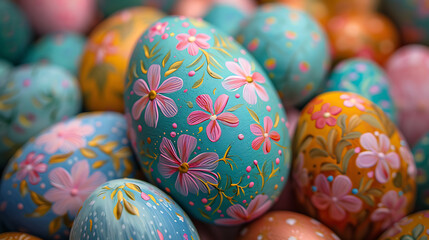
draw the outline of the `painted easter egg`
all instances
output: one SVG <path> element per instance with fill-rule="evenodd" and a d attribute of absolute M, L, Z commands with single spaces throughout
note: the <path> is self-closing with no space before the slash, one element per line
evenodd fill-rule
<path fill-rule="evenodd" d="M 85 37 L 77 34 L 71 33 L 59 33 L 57 34 L 45 35 L 35 43 L 32 47 L 27 53 L 23 61 L 25 63 L 32 63 L 41 62 L 48 63 L 59 66 L 67 70 L 71 73 L 76 76 L 86 41 Z"/>
<path fill-rule="evenodd" d="M 429 31 L 428 27 L 429 23 L 429 3 L 424 0 L 392 0 L 394 1 L 383 0 L 382 3 L 383 8 L 394 21 L 398 25 L 400 32 L 402 40 L 406 43 L 417 43 L 429 45 Z"/>
<path fill-rule="evenodd" d="M 117 113 L 102 112 L 81 114 L 72 119 L 58 123 L 40 133 L 37 137 L 31 140 L 19 150 L 10 161 L 3 174 L 0 190 L 0 219 L 7 229 L 14 231 L 18 230 L 28 232 L 44 239 L 63 239 L 67 238 L 74 219 L 86 198 L 100 185 L 112 179 L 134 176 L 136 168 L 126 134 L 126 122 L 123 116 Z"/>
<path fill-rule="evenodd" d="M 123 10 L 127 8 L 142 6 L 148 6 L 152 7 L 157 8 L 163 11 L 168 12 L 171 10 L 174 5 L 176 0 L 123 0 L 119 1 L 115 0 L 97 0 L 98 6 L 104 17 L 107 17 L 117 12 L 118 11 Z"/>
<path fill-rule="evenodd" d="M 31 29 L 27 20 L 25 16 L 17 6 L 12 1 L 6 0 L 0 0 L 0 14 L 1 18 L 0 25 L 0 58 L 10 61 L 15 63 L 19 61 L 30 43 L 32 34 Z"/>
<path fill-rule="evenodd" d="M 211 8 L 209 12 L 205 15 L 204 20 L 221 30 L 225 33 L 234 36 L 239 29 L 246 16 L 241 10 L 234 6 L 230 4 L 214 4 Z"/>
<path fill-rule="evenodd" d="M 416 209 L 419 210 L 429 209 L 429 131 L 416 143 L 412 150 L 416 164 L 417 170 L 417 176 L 416 180 L 417 186 Z"/>
<path fill-rule="evenodd" d="M 80 111 L 81 105 L 81 95 L 76 79 L 66 71 L 56 66 L 34 64 L 36 65 L 26 65 L 13 69 L 3 81 L 0 85 L 0 153 L 2 157 L 0 161 L 0 170 L 4 167 L 11 156 L 21 145 L 47 127 L 57 122 L 71 117 L 75 115 Z"/>
<path fill-rule="evenodd" d="M 109 18 L 96 27 L 90 35 L 82 59 L 79 78 L 83 93 L 85 108 L 90 111 L 101 110 L 109 110 L 123 112 L 124 108 L 123 98 L 124 82 L 129 59 L 136 43 L 138 39 L 148 26 L 158 19 L 165 15 L 153 8 L 141 7 L 134 8 L 122 11 Z M 154 31 L 162 31 L 166 27 L 163 25 L 154 26 Z"/>
<path fill-rule="evenodd" d="M 262 217 L 242 229 L 239 239 L 241 240 L 258 239 L 282 239 L 305 240 L 311 239 L 314 240 L 321 240 L 325 239 L 332 240 L 340 240 L 338 236 L 325 226 L 318 221 L 307 216 L 298 213 L 285 211 L 274 211 L 266 214 Z"/>
<path fill-rule="evenodd" d="M 308 214 L 322 222 L 338 234 L 342 239 L 371 239 L 377 236 L 384 230 L 413 210 L 416 190 L 415 180 L 416 168 L 412 155 L 404 139 L 391 121 L 379 107 L 370 101 L 356 94 L 347 92 L 329 92 L 320 95 L 313 99 L 303 108 L 295 133 L 293 147 L 294 159 L 292 175 L 295 191 L 298 201 Z"/>
<path fill-rule="evenodd" d="M 148 239 L 152 240 L 165 239 L 190 239 L 199 240 L 198 234 L 192 222 L 187 215 L 178 204 L 165 193 L 156 187 L 146 182 L 134 179 L 119 179 L 109 181 L 100 186 L 87 198 L 74 223 L 71 231 L 70 240 L 90 239 Z"/>
<path fill-rule="evenodd" d="M 135 48 L 129 67 L 130 74 L 127 80 L 125 94 L 125 104 L 132 117 L 131 125 L 136 137 L 137 155 L 146 176 L 168 193 L 192 216 L 202 221 L 223 225 L 236 225 L 256 218 L 268 210 L 282 190 L 288 175 L 290 158 L 289 139 L 284 109 L 273 86 L 261 67 L 232 37 L 228 37 L 203 20 L 180 17 L 165 17 L 152 26 L 167 26 L 160 31 L 152 27 L 143 34 Z"/>
<path fill-rule="evenodd" d="M 407 45 L 395 52 L 386 64 L 386 72 L 390 81 L 392 96 L 396 104 L 398 112 L 398 126 L 410 145 L 413 146 L 425 133 L 429 131 L 429 120 L 429 97 L 427 93 L 429 92 L 429 48 L 422 45 Z"/>
<path fill-rule="evenodd" d="M 423 240 L 428 239 L 429 231 L 429 210 L 424 210 L 426 211 L 421 211 L 410 215 L 403 218 L 399 221 L 394 224 L 377 239 L 382 240 L 391 240 L 395 239 L 408 240 L 412 240 L 416 239 Z"/>
<path fill-rule="evenodd" d="M 28 18 L 35 31 L 39 34 L 45 34 L 63 32 L 85 33 L 94 25 L 96 18 L 96 4 L 95 0 L 75 0 L 71 1 L 67 0 L 34 0 L 30 1 L 24 0 L 16 0 Z"/>
<path fill-rule="evenodd" d="M 397 122 L 396 107 L 391 96 L 390 84 L 384 71 L 375 63 L 370 60 L 356 58 L 341 61 L 334 69 L 329 77 L 325 91 L 344 91 L 356 93 L 375 103 L 390 117 L 393 122 Z"/>
<path fill-rule="evenodd" d="M 302 11 L 287 7 L 281 4 L 268 4 L 259 8 L 253 16 L 248 20 L 238 33 L 237 38 L 240 43 L 249 50 L 249 51 L 264 68 L 273 82 L 285 104 L 289 106 L 303 103 L 311 98 L 311 97 L 321 85 L 330 64 L 330 59 L 325 34 L 312 17 Z"/>
<path fill-rule="evenodd" d="M 326 28 L 331 44 L 331 48 L 334 60 L 338 61 L 354 57 L 360 57 L 373 60 L 382 65 L 383 65 L 398 46 L 398 34 L 392 22 L 384 16 L 375 12 L 344 12 L 334 16 L 327 23 Z"/>
<path fill-rule="evenodd" d="M 0 59 L 0 88 L 5 84 L 7 80 L 5 79 L 13 68 L 13 65 L 10 63 L 2 59 Z"/>
<path fill-rule="evenodd" d="M 0 236 L 0 240 L 42 240 L 39 238 L 25 233 L 13 232 L 9 232 L 5 233 L 1 233 Z"/>

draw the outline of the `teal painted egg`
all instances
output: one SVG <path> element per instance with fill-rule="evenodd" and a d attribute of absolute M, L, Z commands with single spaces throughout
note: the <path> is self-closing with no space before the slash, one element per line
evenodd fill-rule
<path fill-rule="evenodd" d="M 325 91 L 344 91 L 356 93 L 370 100 L 376 104 L 390 117 L 392 121 L 397 122 L 397 116 L 396 107 L 391 96 L 391 92 L 389 82 L 386 74 L 375 62 L 368 60 L 355 58 L 342 61 L 335 67 L 330 76 Z"/>
<path fill-rule="evenodd" d="M 245 19 L 245 14 L 241 10 L 234 6 L 230 4 L 214 4 L 204 18 L 204 20 L 221 30 L 225 33 L 234 36 Z"/>
<path fill-rule="evenodd" d="M 0 0 L 0 57 L 15 63 L 19 61 L 21 57 L 25 52 L 31 40 L 31 29 L 26 18 L 19 8 L 12 1 L 6 0 Z"/>
<path fill-rule="evenodd" d="M 4 60 L 0 59 L 0 89 L 6 81 L 6 79 L 5 79 L 8 75 L 11 70 L 12 70 L 13 66 L 8 62 Z"/>
<path fill-rule="evenodd" d="M 81 114 L 70 120 L 58 123 L 40 133 L 37 137 L 31 140 L 19 150 L 10 161 L 3 174 L 0 189 L 0 221 L 11 231 L 23 231 L 45 239 L 67 239 L 74 219 L 87 197 L 100 185 L 109 180 L 126 177 L 134 177 L 136 167 L 126 134 L 127 127 L 125 119 L 122 114 L 107 112 Z"/>
<path fill-rule="evenodd" d="M 261 67 L 248 52 L 232 39 L 202 20 L 190 19 L 183 17 L 166 17 L 153 24 L 162 28 L 150 28 L 142 35 L 135 48 L 129 66 L 124 97 L 126 109 L 131 115 L 131 141 L 136 143 L 136 152 L 145 175 L 162 189 L 168 193 L 192 216 L 202 221 L 224 225 L 237 225 L 256 218 L 266 212 L 281 192 L 288 176 L 290 160 L 289 138 L 285 111 L 273 86 Z"/>
<path fill-rule="evenodd" d="M 187 215 L 178 204 L 165 193 L 156 187 L 146 182 L 134 179 L 119 179 L 112 180 L 100 186 L 87 198 L 74 223 L 71 231 L 70 240 L 75 240 L 86 239 L 90 240 L 103 239 L 131 239 L 138 240 L 142 239 L 149 240 L 170 239 L 199 240 L 198 234 L 192 222 Z"/>
<path fill-rule="evenodd" d="M 238 41 L 248 50 L 264 68 L 287 106 L 303 104 L 313 96 L 322 84 L 330 64 L 330 56 L 328 50 L 326 35 L 314 19 L 304 12 L 287 7 L 281 4 L 266 4 L 258 9 L 254 15 L 246 22 L 239 32 L 237 36 Z"/>
<path fill-rule="evenodd" d="M 416 209 L 419 210 L 429 209 L 429 131 L 416 143 L 412 150 L 416 164 L 417 170 L 417 179 L 416 177 L 417 188 Z"/>
<path fill-rule="evenodd" d="M 2 158 L 0 161 L 0 169 L 2 169 L 9 159 L 17 149 L 31 138 L 47 127 L 57 122 L 74 116 L 80 111 L 81 105 L 81 94 L 76 79 L 69 73 L 61 68 L 51 65 L 44 65 L 37 64 L 33 65 L 26 65 L 13 69 L 9 74 L 7 78 L 2 79 L 0 91 L 0 154 Z"/>
<path fill-rule="evenodd" d="M 139 6 L 149 6 L 154 7 L 166 12 L 170 12 L 172 8 L 173 8 L 176 1 L 177 0 L 119 0 L 121 1 L 115 0 L 97 0 L 97 2 L 99 9 L 104 17 L 108 17 L 114 13 L 124 9 Z"/>
<path fill-rule="evenodd" d="M 56 34 L 46 35 L 33 45 L 24 58 L 23 62 L 28 63 L 45 62 L 62 67 L 67 70 L 71 73 L 76 76 L 81 57 L 86 43 L 86 39 L 82 36 L 77 34 L 71 33 L 60 33 Z"/>

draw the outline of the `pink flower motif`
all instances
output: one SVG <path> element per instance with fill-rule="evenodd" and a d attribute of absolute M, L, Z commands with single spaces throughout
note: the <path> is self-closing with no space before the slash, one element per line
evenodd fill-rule
<path fill-rule="evenodd" d="M 260 85 L 266 81 L 263 75 L 257 72 L 252 73 L 250 64 L 247 60 L 243 58 L 239 58 L 238 61 L 240 65 L 234 62 L 226 62 L 226 66 L 230 72 L 237 75 L 227 77 L 222 83 L 222 85 L 226 90 L 235 91 L 239 89 L 244 85 L 243 92 L 243 97 L 246 102 L 250 104 L 257 104 L 257 98 L 256 94 L 260 97 L 262 101 L 268 101 L 269 97 L 264 87 Z"/>
<path fill-rule="evenodd" d="M 197 55 L 199 51 L 200 48 L 205 49 L 211 48 L 210 47 L 210 45 L 206 42 L 211 39 L 209 38 L 211 37 L 206 34 L 196 34 L 196 28 L 189 29 L 188 34 L 182 33 L 177 35 L 176 38 L 179 42 L 176 46 L 177 50 L 181 51 L 185 49 L 188 49 L 188 53 L 193 56 Z"/>
<path fill-rule="evenodd" d="M 190 192 L 197 195 L 199 191 L 207 192 L 206 186 L 202 182 L 210 182 L 215 184 L 218 182 L 217 176 L 213 171 L 217 168 L 218 164 L 217 160 L 219 159 L 218 155 L 213 152 L 208 152 L 202 153 L 193 158 L 192 160 L 188 161 L 197 144 L 197 140 L 195 137 L 184 134 L 179 136 L 177 142 L 178 156 L 173 144 L 170 140 L 164 137 L 160 145 L 161 154 L 159 160 L 158 168 L 161 175 L 165 178 L 170 178 L 173 174 L 178 173 L 175 185 L 176 190 L 183 195 L 187 196 L 189 191 Z"/>
<path fill-rule="evenodd" d="M 221 130 L 219 122 L 226 126 L 233 127 L 237 127 L 239 123 L 239 119 L 233 114 L 228 112 L 223 112 L 230 97 L 225 94 L 220 95 L 215 101 L 214 110 L 211 96 L 204 94 L 200 95 L 196 98 L 196 102 L 201 109 L 206 111 L 194 111 L 188 116 L 187 121 L 189 125 L 196 125 L 206 121 L 210 120 L 206 130 L 207 135 L 210 141 L 214 142 L 218 141 L 221 135 Z"/>
<path fill-rule="evenodd" d="M 280 134 L 275 131 L 270 131 L 273 127 L 273 123 L 270 117 L 266 116 L 265 118 L 264 116 L 264 127 L 263 127 L 258 124 L 251 124 L 250 127 L 251 132 L 258 137 L 253 140 L 252 143 L 252 147 L 254 150 L 258 150 L 262 145 L 263 143 L 263 150 L 264 154 L 268 154 L 270 152 L 271 148 L 271 143 L 270 139 L 277 142 L 280 140 Z"/>
<path fill-rule="evenodd" d="M 148 38 L 149 36 L 150 41 L 153 41 L 153 37 L 157 36 L 155 35 L 160 35 L 164 34 L 166 28 L 168 24 L 168 22 L 162 22 L 164 23 L 158 22 L 150 28 L 149 31 Z"/>
<path fill-rule="evenodd" d="M 333 220 L 337 221 L 341 221 L 345 219 L 347 212 L 355 213 L 361 210 L 362 205 L 362 201 L 358 198 L 352 195 L 348 195 L 352 188 L 352 182 L 347 176 L 341 175 L 338 176 L 333 180 L 332 189 L 330 188 L 329 183 L 327 179 L 323 174 L 319 174 L 316 178 L 315 183 L 317 190 L 317 192 L 312 196 L 311 200 L 315 207 L 320 210 L 324 210 L 328 209 L 329 215 Z"/>
<path fill-rule="evenodd" d="M 395 190 L 391 190 L 384 194 L 382 198 L 378 208 L 371 214 L 371 220 L 375 222 L 382 222 L 382 230 L 387 228 L 405 216 L 405 209 L 407 205 L 407 200 L 405 196 L 400 196 Z"/>
<path fill-rule="evenodd" d="M 365 111 L 365 106 L 363 105 L 364 101 L 360 98 L 359 97 L 354 95 L 342 94 L 340 97 L 340 99 L 345 100 L 343 105 L 350 108 L 355 107 L 362 111 Z"/>
<path fill-rule="evenodd" d="M 42 135 L 36 139 L 35 144 L 39 146 L 45 145 L 44 149 L 47 153 L 52 154 L 59 150 L 63 152 L 71 152 L 83 147 L 86 145 L 86 141 L 85 137 L 90 135 L 94 133 L 94 128 L 90 125 L 81 125 L 81 121 L 70 121 L 65 123 L 59 123 L 52 128 L 49 132 Z"/>
<path fill-rule="evenodd" d="M 271 206 L 272 202 L 267 195 L 257 195 L 248 205 L 247 209 L 242 206 L 243 205 L 237 204 L 229 207 L 226 211 L 227 215 L 231 217 L 231 218 L 216 219 L 215 222 L 216 224 L 225 225 L 236 225 L 251 221 L 252 220 L 257 218 L 266 212 Z"/>
<path fill-rule="evenodd" d="M 400 221 L 393 224 L 382 236 L 383 237 L 390 238 L 388 237 L 393 237 L 396 235 L 401 233 L 402 231 L 402 227 L 400 226 L 405 226 L 409 224 L 414 220 L 406 217 L 405 217 L 400 220 Z"/>
<path fill-rule="evenodd" d="M 379 134 L 379 143 L 375 136 L 371 133 L 363 133 L 360 138 L 360 143 L 362 147 L 369 151 L 360 152 L 356 160 L 356 165 L 360 168 L 370 168 L 376 165 L 375 174 L 377 181 L 381 183 L 385 183 L 389 180 L 390 176 L 390 170 L 389 166 L 394 169 L 398 169 L 400 166 L 400 160 L 398 155 L 396 152 L 390 151 L 390 139 L 384 134 Z"/>
<path fill-rule="evenodd" d="M 402 158 L 406 161 L 408 166 L 407 171 L 411 178 L 415 179 L 417 175 L 417 170 L 413 155 L 409 150 L 408 147 L 401 146 L 400 149 L 400 153 Z"/>
<path fill-rule="evenodd" d="M 17 174 L 17 179 L 19 180 L 23 180 L 28 174 L 29 180 L 29 182 L 33 185 L 35 185 L 39 183 L 41 179 L 39 173 L 43 173 L 46 172 L 47 168 L 47 164 L 40 162 L 44 159 L 45 155 L 41 154 L 37 154 L 37 156 L 34 152 L 30 152 L 26 157 L 19 165 L 19 166 Z"/>
<path fill-rule="evenodd" d="M 94 43 L 90 41 L 88 45 L 89 50 L 94 52 L 96 56 L 96 63 L 98 64 L 102 62 L 107 55 L 113 55 L 118 53 L 118 47 L 114 46 L 113 42 L 115 37 L 115 35 L 113 32 L 109 32 L 103 39 L 100 45 Z"/>
<path fill-rule="evenodd" d="M 71 170 L 71 174 L 62 167 L 58 167 L 52 170 L 49 174 L 50 183 L 53 187 L 44 194 L 44 197 L 49 201 L 53 203 L 52 210 L 56 215 L 62 216 L 68 212 L 71 216 L 75 216 L 85 200 L 96 188 L 107 180 L 104 174 L 100 172 L 96 172 L 89 176 L 89 164 L 85 159 L 74 164 Z"/>
<path fill-rule="evenodd" d="M 325 125 L 331 126 L 335 126 L 337 120 L 332 116 L 338 115 L 342 110 L 342 109 L 336 106 L 330 106 L 330 103 L 326 103 L 322 105 L 321 110 L 316 112 L 312 114 L 311 119 L 312 120 L 316 120 L 316 127 L 320 129 L 323 129 Z"/>
<path fill-rule="evenodd" d="M 309 181 L 308 176 L 308 170 L 302 166 L 304 166 L 304 155 L 303 153 L 299 153 L 294 169 L 292 173 L 293 181 L 294 185 L 298 191 L 299 192 L 303 192 L 302 189 L 307 185 Z"/>
<path fill-rule="evenodd" d="M 150 127 L 156 128 L 157 126 L 159 116 L 158 113 L 158 107 L 166 118 L 171 118 L 177 114 L 178 110 L 176 103 L 170 98 L 166 97 L 162 94 L 175 92 L 181 89 L 183 85 L 182 79 L 175 77 L 168 78 L 159 86 L 161 75 L 160 76 L 161 69 L 160 65 L 154 64 L 149 67 L 147 75 L 149 87 L 143 79 L 138 79 L 133 86 L 133 90 L 136 95 L 141 96 L 141 98 L 135 102 L 132 108 L 133 119 L 138 120 L 144 109 L 146 108 L 144 119 L 146 124 Z"/>

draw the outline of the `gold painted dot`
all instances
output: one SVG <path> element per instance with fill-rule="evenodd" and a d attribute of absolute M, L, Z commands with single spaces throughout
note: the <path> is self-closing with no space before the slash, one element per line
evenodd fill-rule
<path fill-rule="evenodd" d="M 171 38 L 172 37 L 176 35 L 174 33 L 170 33 Z"/>
<path fill-rule="evenodd" d="M 276 190 L 278 189 L 278 185 L 276 184 L 274 187 L 275 191 Z"/>

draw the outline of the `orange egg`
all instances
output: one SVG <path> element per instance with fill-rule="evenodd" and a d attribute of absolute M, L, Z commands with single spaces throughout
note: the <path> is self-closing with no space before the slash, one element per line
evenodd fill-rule
<path fill-rule="evenodd" d="M 8 232 L 6 233 L 1 233 L 0 236 L 0 240 L 40 240 L 42 239 L 25 233 L 12 232 Z"/>
<path fill-rule="evenodd" d="M 429 235 L 429 210 L 426 210 L 415 213 L 403 218 L 399 221 L 394 224 L 377 239 L 382 240 L 395 239 L 408 240 L 412 240 L 416 239 L 423 240 L 428 238 L 427 235 Z"/>
<path fill-rule="evenodd" d="M 125 77 L 127 73 L 128 63 L 137 40 L 152 23 L 164 16 L 164 14 L 155 9 L 147 7 L 138 7 L 121 11 L 99 24 L 91 33 L 81 61 L 79 81 L 83 92 L 85 109 L 91 111 L 108 110 L 122 112 L 124 109 L 123 96 Z"/>

